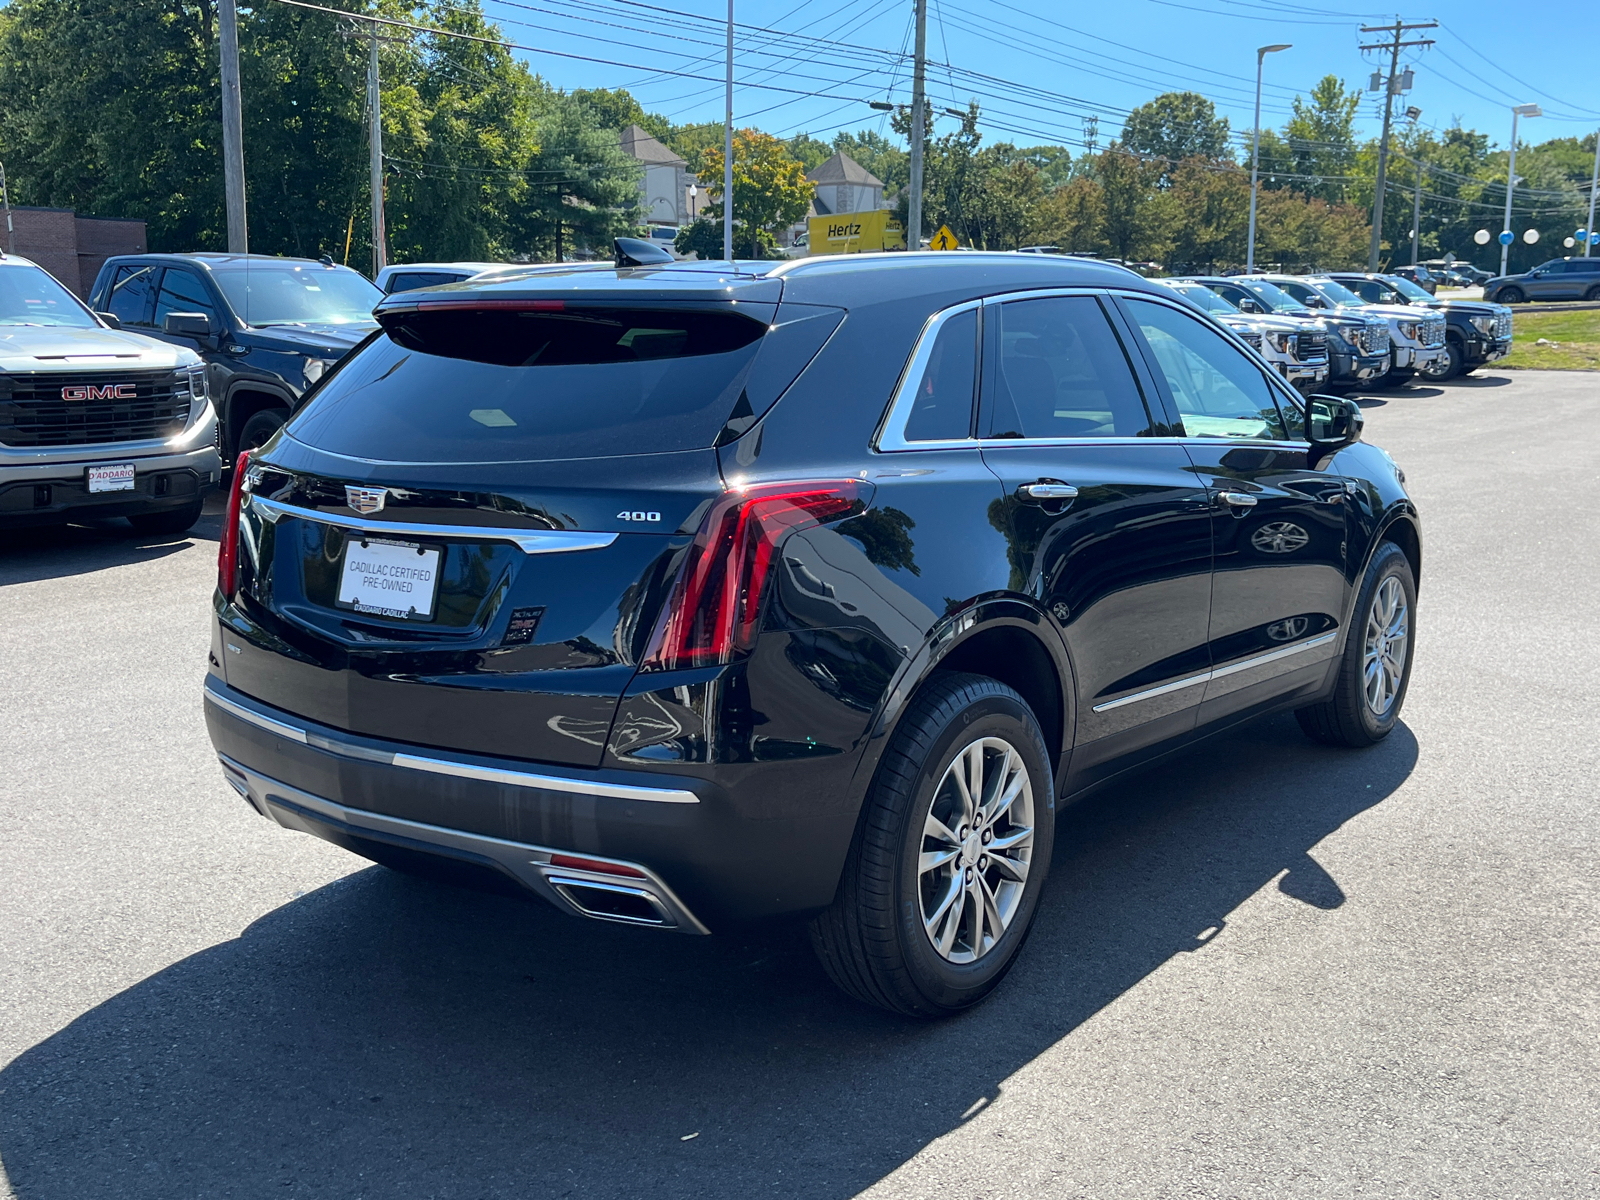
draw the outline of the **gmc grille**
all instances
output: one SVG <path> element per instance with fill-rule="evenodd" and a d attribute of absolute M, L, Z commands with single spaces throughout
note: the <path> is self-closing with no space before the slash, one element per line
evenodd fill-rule
<path fill-rule="evenodd" d="M 1495 338 L 1498 340 L 1512 337 L 1512 316 L 1508 313 L 1496 314 Z"/>
<path fill-rule="evenodd" d="M 1302 362 L 1321 362 L 1327 359 L 1326 338 L 1323 332 L 1303 331 L 1296 334 L 1296 359 Z"/>
<path fill-rule="evenodd" d="M 1424 347 L 1436 347 L 1444 345 L 1446 334 L 1446 320 L 1442 318 L 1434 318 L 1421 323 L 1419 331 L 1419 340 Z"/>
<path fill-rule="evenodd" d="M 1364 328 L 1360 336 L 1360 345 L 1364 355 L 1385 354 L 1389 352 L 1390 342 L 1387 326 L 1372 325 Z"/>
<path fill-rule="evenodd" d="M 16 447 L 44 447 L 101 444 L 170 438 L 181 432 L 188 422 L 191 402 L 188 372 L 123 370 L 87 372 L 27 372 L 0 376 L 0 444 Z M 130 399 L 63 400 L 64 387 L 103 388 L 132 384 L 136 395 Z"/>

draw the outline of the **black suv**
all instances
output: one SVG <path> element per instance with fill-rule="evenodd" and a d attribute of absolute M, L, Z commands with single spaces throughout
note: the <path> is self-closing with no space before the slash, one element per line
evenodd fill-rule
<path fill-rule="evenodd" d="M 1480 301 L 1440 300 L 1405 276 L 1350 272 L 1331 272 L 1327 276 L 1374 305 L 1401 305 L 1438 310 L 1446 317 L 1446 356 L 1423 368 L 1421 373 L 1430 380 L 1442 381 L 1466 374 L 1509 355 L 1513 338 L 1513 315 L 1510 307 Z"/>
<path fill-rule="evenodd" d="M 91 306 L 124 328 L 197 350 L 208 366 L 210 393 L 217 408 L 219 443 L 226 464 L 240 450 L 260 446 L 286 421 L 306 390 L 377 326 L 370 311 L 383 294 L 359 273 L 325 259 L 317 261 L 259 255 L 191 254 L 147 254 L 112 257 L 102 266 L 91 293 Z"/>
<path fill-rule="evenodd" d="M 1420 545 L 1418 518 L 1392 459 L 1360 439 L 1360 409 L 1339 397 L 1303 400 L 1240 341 L 1165 288 L 1111 265 L 1053 256 L 917 253 L 757 264 L 695 263 L 537 275 L 389 297 L 376 310 L 384 332 L 338 366 L 273 441 L 239 464 L 222 535 L 205 713 L 229 783 L 262 815 L 395 867 L 510 884 L 582 916 L 701 934 L 783 914 L 806 914 L 825 969 L 850 994 L 900 1012 L 938 1016 L 974 1003 L 996 984 L 1023 942 L 1050 864 L 1056 807 L 1160 754 L 1261 714 L 1291 708 L 1314 739 L 1366 747 L 1394 729 L 1410 677 Z"/>
<path fill-rule="evenodd" d="M 1488 279 L 1483 285 L 1483 298 L 1493 303 L 1514 304 L 1529 300 L 1600 300 L 1600 257 L 1572 257 L 1548 261 L 1523 274 L 1500 276 Z"/>

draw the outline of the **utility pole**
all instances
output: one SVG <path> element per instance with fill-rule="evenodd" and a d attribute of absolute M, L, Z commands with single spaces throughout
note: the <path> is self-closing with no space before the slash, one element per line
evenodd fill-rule
<path fill-rule="evenodd" d="M 725 130 L 724 188 L 723 193 L 724 257 L 731 262 L 734 258 L 733 229 L 733 85 L 734 59 L 734 0 L 728 0 L 728 9 L 726 39 Z"/>
<path fill-rule="evenodd" d="M 16 253 L 13 220 L 9 197 L 9 192 L 6 184 L 3 163 L 0 163 L 0 204 L 5 210 L 8 243 L 7 252 L 14 255 Z"/>
<path fill-rule="evenodd" d="M 1591 183 L 1591 197 L 1589 205 L 1587 222 L 1585 228 L 1586 235 L 1584 251 L 1584 257 L 1591 257 L 1591 249 L 1595 241 L 1594 223 L 1596 207 L 1596 194 L 1600 187 L 1600 131 L 1597 131 L 1595 159 Z"/>
<path fill-rule="evenodd" d="M 373 278 L 386 266 L 386 233 L 384 207 L 384 179 L 381 122 L 381 98 L 379 68 L 379 40 L 377 23 L 370 23 L 370 52 L 368 74 L 371 210 L 373 259 Z"/>
<path fill-rule="evenodd" d="M 1385 103 L 1374 200 L 1368 271 L 1378 271 L 1381 247 L 1382 222 L 1392 115 L 1393 97 L 1400 91 L 1399 58 L 1403 49 L 1432 47 L 1433 39 L 1403 40 L 1406 33 L 1415 30 L 1437 28 L 1438 21 L 1406 24 L 1398 17 L 1392 26 L 1361 26 L 1360 33 L 1382 33 L 1392 35 L 1391 40 L 1360 46 L 1361 51 L 1388 51 L 1391 57 L 1390 68 L 1384 81 Z"/>
<path fill-rule="evenodd" d="M 242 108 L 240 82 L 236 0 L 219 0 L 220 70 L 222 110 L 222 140 L 228 253 L 248 254 L 248 243 L 244 165 L 242 142 Z"/>
<path fill-rule="evenodd" d="M 915 0 L 915 36 L 913 93 L 911 115 L 908 213 L 907 228 L 907 249 L 913 251 L 920 250 L 921 242 L 924 177 L 924 130 L 926 122 L 925 74 L 926 64 L 926 18 L 927 0 Z"/>

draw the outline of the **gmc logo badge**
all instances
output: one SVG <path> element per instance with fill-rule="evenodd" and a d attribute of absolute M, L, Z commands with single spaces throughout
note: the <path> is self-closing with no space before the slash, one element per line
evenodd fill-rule
<path fill-rule="evenodd" d="M 137 398 L 136 385 L 128 383 L 121 384 L 66 386 L 61 389 L 61 400 L 71 402 L 105 400 L 131 400 Z"/>

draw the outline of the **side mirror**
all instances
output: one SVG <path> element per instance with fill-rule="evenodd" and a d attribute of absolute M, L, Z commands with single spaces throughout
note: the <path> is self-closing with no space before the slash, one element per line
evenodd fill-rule
<path fill-rule="evenodd" d="M 95 315 L 106 325 L 112 329 L 120 330 L 122 328 L 120 320 L 116 315 L 108 312 L 95 311 Z"/>
<path fill-rule="evenodd" d="M 1239 301 L 1238 307 L 1242 313 L 1262 315 L 1265 311 L 1262 305 L 1253 299 L 1244 298 Z"/>
<path fill-rule="evenodd" d="M 1364 416 L 1357 402 L 1347 398 L 1325 395 L 1312 395 L 1307 402 L 1307 431 L 1313 463 L 1360 439 L 1364 425 Z"/>
<path fill-rule="evenodd" d="M 163 331 L 169 335 L 200 339 L 209 338 L 212 333 L 211 323 L 208 314 L 200 312 L 168 312 L 163 319 Z"/>

